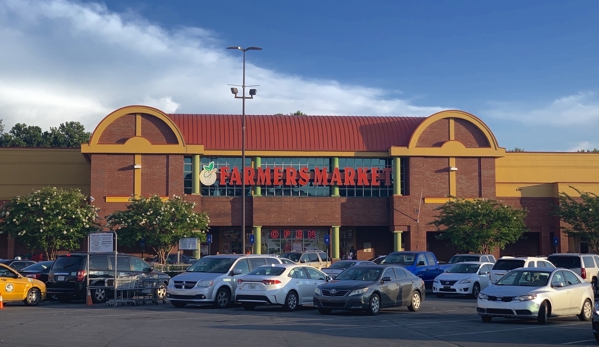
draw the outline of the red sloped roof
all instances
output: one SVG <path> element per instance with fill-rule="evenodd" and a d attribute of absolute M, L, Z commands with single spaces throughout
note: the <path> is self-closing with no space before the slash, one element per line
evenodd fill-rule
<path fill-rule="evenodd" d="M 412 134 L 419 124 L 427 118 L 423 117 L 344 116 L 302 116 L 280 115 L 246 115 L 246 150 L 336 151 L 386 151 L 392 146 L 407 146 Z M 242 115 L 182 114 L 167 114 L 180 129 L 187 144 L 201 144 L 207 149 L 233 150 L 241 148 L 241 135 Z"/>

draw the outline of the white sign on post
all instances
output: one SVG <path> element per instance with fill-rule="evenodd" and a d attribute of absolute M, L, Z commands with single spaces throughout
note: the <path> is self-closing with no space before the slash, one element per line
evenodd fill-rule
<path fill-rule="evenodd" d="M 179 249 L 182 250 L 197 250 L 197 246 L 198 240 L 197 238 L 183 238 L 179 240 Z"/>
<path fill-rule="evenodd" d="M 89 236 L 89 253 L 111 252 L 115 251 L 114 250 L 114 237 L 113 233 L 90 233 Z"/>

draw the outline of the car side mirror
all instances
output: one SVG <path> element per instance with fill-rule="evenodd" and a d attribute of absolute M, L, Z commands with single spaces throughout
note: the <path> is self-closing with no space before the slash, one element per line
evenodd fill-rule
<path fill-rule="evenodd" d="M 237 275 L 242 274 L 242 270 L 240 269 L 234 269 L 232 272 L 233 277 L 235 275 Z"/>
<path fill-rule="evenodd" d="M 425 266 L 425 262 L 423 261 L 419 261 L 417 264 L 417 266 Z"/>
<path fill-rule="evenodd" d="M 300 263 L 306 263 L 306 260 L 304 259 L 300 259 Z"/>
<path fill-rule="evenodd" d="M 487 275 L 490 273 L 487 271 L 484 271 L 480 272 L 480 275 Z"/>
<path fill-rule="evenodd" d="M 143 272 L 152 272 L 153 270 L 153 268 L 151 267 L 144 267 L 143 270 Z"/>
<path fill-rule="evenodd" d="M 554 283 L 553 282 L 552 287 L 563 287 L 566 285 L 562 282 L 557 282 L 559 283 Z"/>
<path fill-rule="evenodd" d="M 389 277 L 383 277 L 381 280 L 382 284 L 384 282 L 391 281 L 391 278 Z"/>
<path fill-rule="evenodd" d="M 328 276 L 326 276 L 325 279 L 326 283 L 327 282 L 332 280 L 332 277 Z"/>

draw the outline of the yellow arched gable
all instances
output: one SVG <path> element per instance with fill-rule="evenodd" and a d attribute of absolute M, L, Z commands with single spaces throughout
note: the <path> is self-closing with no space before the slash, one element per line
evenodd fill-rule
<path fill-rule="evenodd" d="M 500 147 L 494 135 L 488 126 L 477 117 L 464 111 L 454 110 L 449 110 L 436 113 L 430 116 L 423 121 L 414 132 L 411 137 L 407 147 L 402 147 L 394 146 L 389 149 L 392 156 L 430 156 L 453 157 L 501 157 L 505 155 L 505 149 Z M 477 127 L 484 135 L 491 146 L 488 148 L 466 148 L 460 143 L 454 140 L 454 126 L 453 119 L 462 119 L 471 123 Z M 450 123 L 450 140 L 440 147 L 417 147 L 418 140 L 425 130 L 432 124 L 442 119 L 449 119 Z"/>
<path fill-rule="evenodd" d="M 203 153 L 203 145 L 193 145 L 187 146 L 180 130 L 172 120 L 164 112 L 152 107 L 135 105 L 121 108 L 111 113 L 102 120 L 96 128 L 93 133 L 88 144 L 83 144 L 81 148 L 82 152 L 87 154 L 96 153 L 124 153 L 147 154 L 159 153 L 170 154 L 181 154 L 190 153 L 199 154 Z M 176 138 L 177 144 L 152 144 L 146 139 L 141 136 L 141 114 L 153 116 L 157 118 L 166 124 L 172 131 Z M 124 144 L 107 144 L 99 143 L 101 137 L 104 131 L 114 122 L 118 119 L 128 115 L 136 115 L 136 136 L 129 139 Z"/>

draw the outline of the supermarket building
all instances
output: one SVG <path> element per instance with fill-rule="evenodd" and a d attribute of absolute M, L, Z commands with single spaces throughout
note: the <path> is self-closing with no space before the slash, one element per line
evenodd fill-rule
<path fill-rule="evenodd" d="M 437 214 L 435 210 L 451 197 L 496 199 L 507 205 L 530 210 L 525 222 L 529 229 L 524 238 L 495 255 L 545 255 L 558 251 L 585 251 L 587 246 L 562 232 L 560 221 L 553 213 L 560 192 L 578 195 L 571 187 L 599 194 L 599 155 L 591 153 L 508 152 L 499 145 L 491 130 L 478 117 L 462 111 L 444 111 L 425 117 L 325 116 L 258 115 L 246 116 L 246 168 L 241 167 L 241 115 L 169 114 L 148 106 L 130 106 L 113 111 L 98 124 L 89 142 L 78 149 L 0 148 L 0 201 L 46 186 L 80 189 L 92 197 L 102 217 L 125 207 L 131 196 L 183 196 L 209 215 L 213 243 L 202 253 L 241 253 L 242 235 L 246 237 L 246 246 L 254 253 L 280 253 L 291 250 L 329 249 L 333 258 L 340 258 L 353 245 L 360 260 L 397 250 L 431 250 L 441 259 L 447 259 L 458 250 L 435 238 L 439 234 L 431 224 Z M 0 234 L 0 259 L 28 252 L 21 244 Z M 242 180 L 246 179 L 246 231 L 242 234 Z M 330 235 L 330 248 L 324 244 L 324 235 Z"/>

